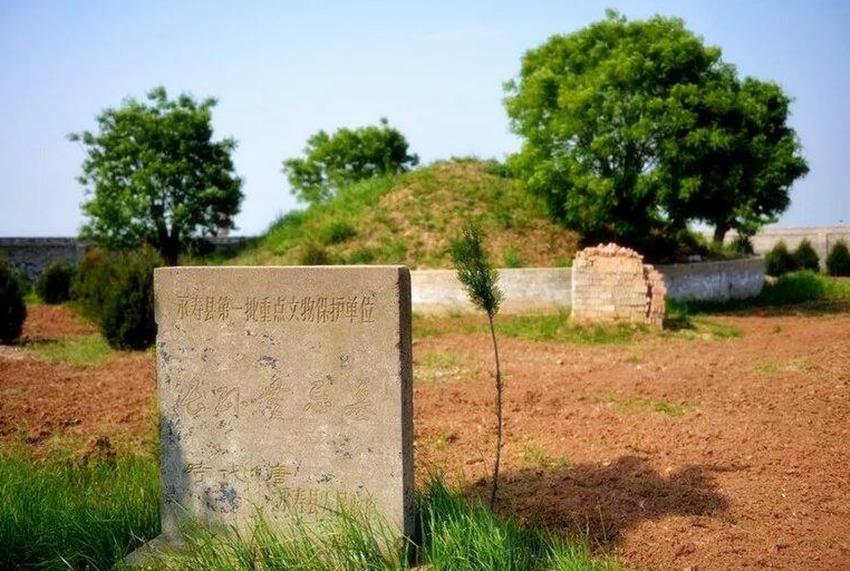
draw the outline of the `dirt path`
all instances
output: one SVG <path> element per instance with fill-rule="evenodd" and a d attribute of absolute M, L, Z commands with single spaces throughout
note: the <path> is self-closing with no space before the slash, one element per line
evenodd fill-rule
<path fill-rule="evenodd" d="M 687 570 L 779 569 L 784 570 L 850 570 L 850 314 L 722 318 L 742 330 L 742 337 L 724 340 L 644 339 L 638 343 L 616 346 L 580 346 L 502 339 L 507 382 L 507 439 L 501 511 L 540 521 L 556 530 L 588 530 L 593 540 L 619 553 L 628 569 Z M 99 366 L 49 365 L 24 346 L 0 350 L 0 443 L 23 440 L 36 449 L 69 434 L 90 443 L 100 437 L 151 443 L 152 436 L 153 361 L 150 354 L 120 354 Z M 483 492 L 492 457 L 492 387 L 488 338 L 481 334 L 457 334 L 420 340 L 415 344 L 416 370 L 415 407 L 417 466 L 421 483 L 429 469 L 441 470 L 473 493 Z M 65 309 L 32 307 L 26 331 L 33 340 L 81 332 Z"/>

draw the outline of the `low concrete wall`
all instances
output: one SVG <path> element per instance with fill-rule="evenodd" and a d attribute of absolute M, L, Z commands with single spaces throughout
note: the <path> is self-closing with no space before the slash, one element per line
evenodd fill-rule
<path fill-rule="evenodd" d="M 761 291 L 764 281 L 763 261 L 762 258 L 655 266 L 664 277 L 668 299 L 680 301 L 721 301 L 754 297 Z M 506 314 L 537 313 L 548 313 L 571 308 L 572 270 L 568 268 L 521 268 L 517 269 L 501 269 L 499 284 L 505 295 L 502 312 Z M 425 315 L 441 315 L 475 311 L 453 270 L 413 270 L 411 274 L 413 311 Z"/>
<path fill-rule="evenodd" d="M 748 258 L 748 259 L 682 264 L 676 264 L 656 266 L 659 272 L 663 275 L 668 298 L 677 301 L 725 301 L 731 299 L 744 299 L 757 296 L 761 292 L 764 282 L 764 264 L 762 258 Z"/>
<path fill-rule="evenodd" d="M 499 284 L 504 293 L 503 312 L 508 314 L 557 312 L 560 308 L 569 308 L 571 304 L 571 288 L 572 274 L 570 268 L 519 268 L 519 269 L 501 269 Z M 428 314 L 468 313 L 475 311 L 453 270 L 413 270 L 411 274 L 413 312 Z"/>

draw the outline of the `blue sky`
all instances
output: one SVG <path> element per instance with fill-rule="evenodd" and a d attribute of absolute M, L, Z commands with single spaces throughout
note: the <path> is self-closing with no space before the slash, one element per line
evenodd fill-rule
<path fill-rule="evenodd" d="M 307 137 L 317 130 L 374 123 L 383 115 L 403 132 L 424 161 L 466 154 L 502 158 L 520 146 L 510 132 L 502 104 L 502 82 L 516 75 L 522 53 L 554 34 L 570 32 L 603 17 L 607 5 L 634 19 L 658 14 L 679 16 L 708 43 L 721 46 L 726 60 L 737 65 L 741 74 L 778 81 L 794 99 L 791 123 L 801 137 L 812 172 L 794 186 L 791 208 L 779 223 L 787 225 L 850 223 L 850 96 L 850 2 L 828 1 L 597 2 L 210 2 L 49 1 L 3 0 L 0 9 L 0 236 L 74 235 L 82 222 L 79 207 L 84 191 L 76 181 L 84 151 L 64 138 L 68 132 L 93 128 L 96 113 L 129 95 L 141 97 L 154 85 L 220 99 L 213 118 L 217 136 L 233 136 L 240 142 L 235 158 L 246 196 L 237 224 L 245 235 L 263 231 L 278 215 L 296 206 L 280 169 L 281 159 L 299 154 Z"/>

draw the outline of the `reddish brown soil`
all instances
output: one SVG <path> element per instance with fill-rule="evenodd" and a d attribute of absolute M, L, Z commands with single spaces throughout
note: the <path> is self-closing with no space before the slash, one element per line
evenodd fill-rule
<path fill-rule="evenodd" d="M 95 333 L 95 328 L 73 315 L 65 306 L 29 306 L 24 329 L 24 344 L 12 347 L 0 347 L 0 443 L 26 443 L 37 453 L 50 450 L 54 444 L 94 444 L 104 436 L 110 442 L 134 446 L 151 444 L 153 435 L 152 399 L 154 386 L 153 362 L 150 354 L 118 352 L 108 362 L 97 366 L 51 364 L 39 359 L 27 346 L 26 341 L 56 339 L 64 336 Z"/>
<path fill-rule="evenodd" d="M 619 346 L 580 346 L 502 339 L 501 347 L 506 375 L 506 439 L 500 511 L 541 522 L 558 531 L 586 531 L 594 542 L 619 554 L 627 569 L 688 570 L 769 569 L 784 570 L 850 570 L 850 313 L 819 315 L 789 315 L 722 318 L 742 330 L 742 337 L 725 340 L 693 340 L 647 337 L 636 343 Z M 14 440 L 25 434 L 36 450 L 53 436 L 70 433 L 90 440 L 102 435 L 150 440 L 153 369 L 150 354 L 122 354 L 98 367 L 47 365 L 22 347 L 0 352 L 0 442 Z M 484 334 L 456 334 L 417 341 L 416 358 L 438 352 L 458 356 L 461 372 L 435 375 L 415 387 L 416 448 L 420 482 L 429 469 L 441 470 L 472 493 L 483 493 L 492 460 L 493 396 L 489 339 Z M 64 309 L 32 308 L 27 326 L 29 336 L 46 335 L 35 324 L 58 329 Z"/>

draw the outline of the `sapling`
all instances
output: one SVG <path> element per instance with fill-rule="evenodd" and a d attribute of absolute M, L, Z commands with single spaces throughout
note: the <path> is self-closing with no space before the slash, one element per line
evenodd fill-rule
<path fill-rule="evenodd" d="M 472 303 L 487 314 L 493 347 L 495 362 L 496 411 L 497 417 L 497 441 L 490 500 L 491 510 L 495 505 L 497 493 L 503 435 L 503 408 L 502 404 L 503 388 L 498 349 L 493 318 L 498 312 L 503 296 L 502 292 L 497 285 L 498 271 L 490 264 L 488 256 L 482 244 L 482 234 L 479 227 L 469 223 L 464 228 L 461 236 L 451 243 L 451 256 L 459 279 Z"/>

